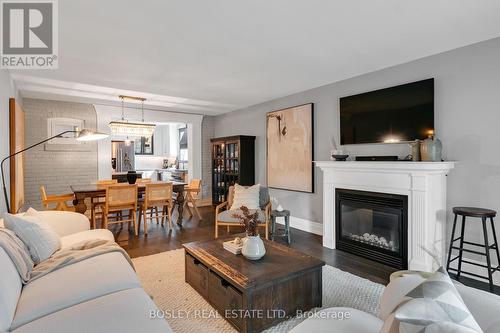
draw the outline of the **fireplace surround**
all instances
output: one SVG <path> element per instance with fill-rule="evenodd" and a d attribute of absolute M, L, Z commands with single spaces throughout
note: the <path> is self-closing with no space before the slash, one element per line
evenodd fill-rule
<path fill-rule="evenodd" d="M 380 162 L 364 161 L 316 161 L 315 163 L 323 172 L 323 246 L 334 249 L 338 247 L 337 237 L 338 231 L 336 224 L 337 208 L 335 204 L 336 189 L 342 189 L 400 195 L 407 197 L 407 268 L 413 270 L 432 271 L 445 262 L 446 248 L 446 215 L 447 211 L 446 200 L 446 175 L 454 168 L 455 162 L 423 162 L 389 161 Z M 440 263 L 436 263 L 426 249 L 432 252 L 438 259 Z"/>
<path fill-rule="evenodd" d="M 335 194 L 336 216 L 336 243 L 338 249 L 371 259 L 398 269 L 407 269 L 407 223 L 408 219 L 407 196 L 402 195 L 343 189 L 337 188 Z"/>

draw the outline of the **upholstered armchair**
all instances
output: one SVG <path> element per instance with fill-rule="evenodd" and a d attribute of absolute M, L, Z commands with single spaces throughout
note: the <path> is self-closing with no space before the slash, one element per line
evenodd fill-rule
<path fill-rule="evenodd" d="M 221 203 L 216 207 L 215 214 L 215 238 L 218 238 L 218 228 L 221 226 L 226 226 L 228 232 L 231 227 L 241 227 L 240 221 L 232 216 L 235 213 L 242 212 L 239 210 L 230 210 L 233 203 L 234 195 L 234 186 L 229 186 L 227 201 Z M 265 227 L 265 236 L 268 240 L 269 230 L 269 225 L 271 209 L 271 205 L 268 188 L 266 187 L 260 186 L 259 195 L 259 204 L 260 208 L 259 215 L 259 220 L 263 222 L 257 225 L 260 227 Z"/>

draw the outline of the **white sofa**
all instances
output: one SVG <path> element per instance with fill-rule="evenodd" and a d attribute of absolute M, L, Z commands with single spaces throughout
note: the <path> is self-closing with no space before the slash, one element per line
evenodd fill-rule
<path fill-rule="evenodd" d="M 309 333 L 313 332 L 318 333 L 379 333 L 386 319 L 404 295 L 423 281 L 423 277 L 411 275 L 398 278 L 389 284 L 381 298 L 380 309 L 378 317 L 372 315 L 362 311 L 350 308 L 330 308 L 319 311 L 318 315 L 305 320 L 294 328 L 290 333 Z M 500 297 L 496 295 L 456 283 L 457 289 L 469 310 L 472 314 L 481 328 L 486 333 L 496 333 L 500 332 Z M 351 317 L 348 319 L 334 319 L 339 317 L 339 313 L 349 313 Z"/>
<path fill-rule="evenodd" d="M 64 267 L 23 286 L 17 271 L 6 252 L 0 246 L 0 332 L 13 332 L 17 333 L 32 332 L 131 332 L 173 332 L 164 319 L 149 319 L 150 311 L 159 310 L 142 288 L 136 274 L 126 259 L 118 252 L 104 254 Z M 70 212 L 41 211 L 43 220 L 50 225 L 61 238 L 62 248 L 65 248 L 82 240 L 91 239 L 115 240 L 110 231 L 101 229 L 89 230 L 89 221 L 84 215 Z M 0 228 L 4 222 L 0 219 Z"/>

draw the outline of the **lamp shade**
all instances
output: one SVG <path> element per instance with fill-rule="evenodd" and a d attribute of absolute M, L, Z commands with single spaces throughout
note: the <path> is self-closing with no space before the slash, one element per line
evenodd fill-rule
<path fill-rule="evenodd" d="M 86 129 L 84 129 L 76 132 L 76 140 L 81 141 L 95 141 L 103 139 L 109 136 L 108 134 L 103 133 Z"/>

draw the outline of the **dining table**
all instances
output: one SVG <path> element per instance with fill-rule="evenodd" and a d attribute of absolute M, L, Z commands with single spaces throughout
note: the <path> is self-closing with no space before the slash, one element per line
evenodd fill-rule
<path fill-rule="evenodd" d="M 69 185 L 74 194 L 74 198 L 73 202 L 76 212 L 83 214 L 87 211 L 88 208 L 85 199 L 102 198 L 106 196 L 106 188 L 110 185 L 96 184 L 84 184 L 80 185 Z M 185 188 L 188 184 L 184 182 L 170 181 L 156 181 L 148 183 L 138 183 L 138 196 L 141 197 L 144 193 L 146 188 L 146 184 L 155 183 L 173 183 L 173 192 L 176 193 L 176 198 L 175 202 L 178 211 L 177 224 L 182 228 L 182 218 L 184 206 L 185 196 L 184 194 Z"/>

